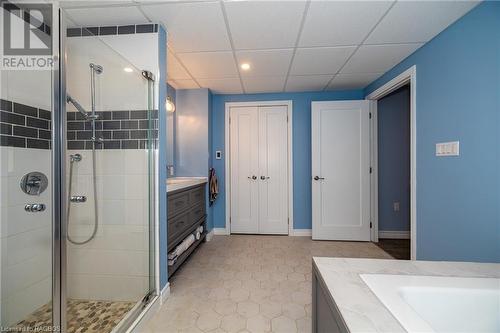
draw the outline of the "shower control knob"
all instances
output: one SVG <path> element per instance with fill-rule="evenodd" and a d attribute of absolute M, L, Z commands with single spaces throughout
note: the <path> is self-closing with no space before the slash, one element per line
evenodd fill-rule
<path fill-rule="evenodd" d="M 45 210 L 46 209 L 46 205 L 44 204 L 26 204 L 24 208 L 26 212 L 41 212 Z"/>

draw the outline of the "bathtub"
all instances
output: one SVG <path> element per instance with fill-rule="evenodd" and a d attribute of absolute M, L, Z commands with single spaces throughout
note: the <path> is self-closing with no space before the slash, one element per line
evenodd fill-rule
<path fill-rule="evenodd" d="M 361 278 L 370 289 L 400 323 L 407 332 L 500 332 L 500 278 L 484 278 L 398 275 L 380 274 L 360 274 Z"/>

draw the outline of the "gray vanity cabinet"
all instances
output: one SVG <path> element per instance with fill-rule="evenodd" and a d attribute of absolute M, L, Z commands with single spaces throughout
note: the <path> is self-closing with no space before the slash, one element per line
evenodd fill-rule
<path fill-rule="evenodd" d="M 316 266 L 313 261 L 312 288 L 312 333 L 344 333 L 349 331 L 338 309 L 321 276 L 317 270 Z"/>
<path fill-rule="evenodd" d="M 169 277 L 178 269 L 187 258 L 206 237 L 206 184 L 206 183 L 184 188 L 168 193 L 167 200 L 167 251 L 170 252 L 188 236 L 196 231 L 199 226 L 203 224 L 204 230 L 199 240 L 197 240 L 183 253 L 178 258 L 174 265 L 168 267 L 168 273 Z"/>

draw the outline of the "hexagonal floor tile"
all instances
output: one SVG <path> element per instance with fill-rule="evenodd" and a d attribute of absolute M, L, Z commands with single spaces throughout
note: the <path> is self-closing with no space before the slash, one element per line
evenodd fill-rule
<path fill-rule="evenodd" d="M 258 315 L 247 319 L 247 330 L 253 333 L 260 333 L 269 332 L 271 329 L 271 320 L 262 315 Z"/>
<path fill-rule="evenodd" d="M 259 306 L 257 303 L 250 301 L 242 301 L 244 302 L 239 302 L 237 305 L 237 312 L 242 315 L 248 318 L 257 315 L 259 312 Z"/>
<path fill-rule="evenodd" d="M 248 299 L 249 297 L 249 291 L 245 289 L 239 288 L 234 288 L 236 289 L 231 289 L 230 296 L 231 299 L 236 302 L 240 302 Z"/>
<path fill-rule="evenodd" d="M 302 318 L 306 316 L 305 307 L 294 303 L 287 303 L 282 305 L 282 308 L 283 314 L 287 316 L 292 319 L 298 319 Z"/>
<path fill-rule="evenodd" d="M 217 301 L 215 305 L 214 310 L 221 315 L 228 315 L 234 313 L 236 310 L 237 306 L 236 302 L 235 302 L 231 300 L 220 300 L 222 301 Z"/>
<path fill-rule="evenodd" d="M 282 315 L 271 320 L 271 325 L 273 333 L 292 333 L 297 332 L 297 329 L 295 321 L 288 317 Z"/>
<path fill-rule="evenodd" d="M 238 332 L 243 329 L 246 328 L 246 323 L 247 319 L 239 314 L 232 314 L 223 317 L 221 322 L 221 326 L 220 327 L 227 332 L 231 333 L 234 332 Z"/>
<path fill-rule="evenodd" d="M 215 329 L 219 327 L 221 322 L 222 316 L 215 312 L 215 311 L 212 310 L 202 314 L 197 318 L 196 325 L 200 330 L 204 331 L 211 330 Z"/>

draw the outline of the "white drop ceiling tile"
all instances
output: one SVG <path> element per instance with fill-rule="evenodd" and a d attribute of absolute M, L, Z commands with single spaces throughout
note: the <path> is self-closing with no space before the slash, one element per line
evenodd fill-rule
<path fill-rule="evenodd" d="M 169 43 L 178 52 L 214 51 L 231 49 L 222 12 L 219 2 L 195 2 L 187 3 L 171 2 L 154 5 L 142 5 L 141 7 L 147 16 L 154 21 L 158 21 L 163 22 L 167 30 Z"/>
<path fill-rule="evenodd" d="M 376 73 L 385 72 L 400 62 L 424 44 L 418 43 L 415 44 L 397 44 L 375 45 L 362 45 L 349 60 L 345 67 L 341 71 L 342 74 L 355 73 Z"/>
<path fill-rule="evenodd" d="M 136 6 L 116 6 L 112 7 L 88 8 L 82 8 L 66 9 L 67 16 L 75 23 L 80 26 L 96 26 L 117 25 L 134 24 L 149 23 L 148 19 L 144 16 Z"/>
<path fill-rule="evenodd" d="M 227 78 L 225 79 L 198 79 L 199 84 L 204 88 L 209 88 L 213 93 L 220 94 L 239 94 L 243 93 L 241 83 L 239 78 Z"/>
<path fill-rule="evenodd" d="M 329 85 L 327 89 L 330 90 L 338 90 L 357 89 L 361 89 L 365 87 L 382 75 L 384 73 L 364 73 L 360 74 L 337 74 Z"/>
<path fill-rule="evenodd" d="M 312 1 L 306 18 L 298 47 L 333 46 L 359 45 L 392 4 L 392 1 Z"/>
<path fill-rule="evenodd" d="M 176 89 L 196 89 L 201 87 L 193 80 L 189 79 L 190 80 L 173 80 L 167 81 Z"/>
<path fill-rule="evenodd" d="M 286 86 L 285 91 L 288 92 L 313 91 L 321 91 L 327 86 L 328 82 L 332 79 L 333 75 L 305 75 L 303 76 L 289 76 Z"/>
<path fill-rule="evenodd" d="M 189 53 L 177 53 L 177 56 L 191 74 L 195 79 L 202 78 L 223 78 L 238 77 L 238 74 L 232 52 L 225 51 L 223 52 L 211 52 Z"/>
<path fill-rule="evenodd" d="M 310 48 L 298 48 L 294 58 L 290 75 L 309 75 L 334 74 L 338 72 L 338 71 L 356 48 L 354 45 L 350 47 L 332 47 Z"/>
<path fill-rule="evenodd" d="M 251 67 L 250 70 L 246 71 L 240 70 L 241 76 L 286 76 L 293 53 L 293 49 L 278 49 L 274 50 L 259 50 L 237 51 L 236 55 L 239 67 L 243 63 L 249 63 Z"/>
<path fill-rule="evenodd" d="M 261 76 L 259 77 L 242 77 L 244 87 L 246 93 L 256 93 L 277 92 L 282 92 L 285 81 L 285 76 L 277 77 L 272 76 L 268 77 Z"/>
<path fill-rule="evenodd" d="M 175 57 L 172 52 L 168 51 L 167 52 L 167 78 L 170 79 L 191 79 L 191 76 L 189 74 L 179 62 Z"/>
<path fill-rule="evenodd" d="M 416 42 L 427 42 L 478 4 L 480 2 L 474 1 L 402 1 L 395 4 L 366 40 L 365 44 L 401 43 Z"/>
<path fill-rule="evenodd" d="M 224 2 L 229 25 L 235 49 L 253 49 L 276 48 L 285 48 L 294 47 L 297 37 L 306 2 L 302 0 L 298 1 L 238 1 Z"/>

